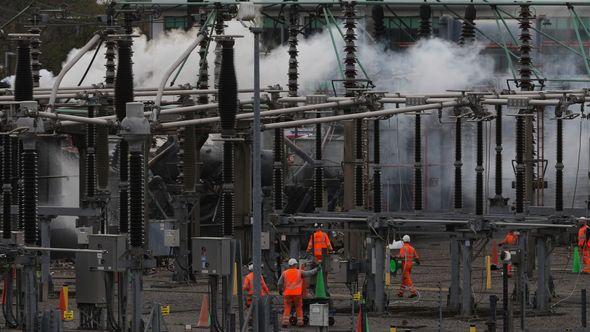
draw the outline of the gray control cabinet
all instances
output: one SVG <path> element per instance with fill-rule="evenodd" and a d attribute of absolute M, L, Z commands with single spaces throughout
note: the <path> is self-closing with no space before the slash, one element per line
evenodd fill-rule
<path fill-rule="evenodd" d="M 97 254 L 77 253 L 76 258 L 75 271 L 76 269 L 76 302 L 79 304 L 87 304 L 106 305 L 105 280 L 104 272 L 96 270 L 92 271 L 91 266 L 92 263 L 96 264 L 97 258 Z"/>
<path fill-rule="evenodd" d="M 231 254 L 231 238 L 203 237 L 194 237 L 192 240 L 192 270 L 194 274 L 217 275 L 221 275 L 225 276 L 230 275 L 233 261 Z"/>
<path fill-rule="evenodd" d="M 111 272 L 124 272 L 126 269 L 126 260 L 125 258 L 127 250 L 127 234 L 88 234 L 89 249 L 100 250 L 105 250 L 106 252 L 101 254 L 97 254 L 90 262 L 90 266 L 92 270 Z"/>

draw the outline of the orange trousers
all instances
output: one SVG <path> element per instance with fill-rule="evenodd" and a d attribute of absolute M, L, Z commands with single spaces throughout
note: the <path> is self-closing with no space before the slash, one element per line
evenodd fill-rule
<path fill-rule="evenodd" d="M 401 296 L 403 296 L 405 291 L 409 291 L 413 296 L 417 293 L 412 281 L 411 276 L 412 266 L 414 265 L 406 264 L 404 262 L 402 269 L 402 283 L 400 287 L 399 294 Z"/>
<path fill-rule="evenodd" d="M 583 264 L 583 268 L 582 272 L 586 274 L 590 274 L 590 247 L 588 246 L 586 246 L 586 247 L 582 249 Z"/>
<path fill-rule="evenodd" d="M 303 299 L 302 295 L 284 295 L 284 308 L 282 320 L 282 325 L 289 325 L 289 319 L 291 315 L 292 308 L 294 305 L 295 309 L 297 318 L 297 325 L 303 326 Z"/>

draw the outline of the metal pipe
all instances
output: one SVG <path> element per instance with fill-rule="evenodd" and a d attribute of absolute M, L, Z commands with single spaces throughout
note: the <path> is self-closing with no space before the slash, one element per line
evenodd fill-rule
<path fill-rule="evenodd" d="M 58 252 L 69 252 L 76 253 L 101 254 L 108 253 L 108 251 L 106 250 L 81 249 L 69 248 L 58 248 L 38 247 L 25 246 L 21 249 L 32 251 L 37 251 Z"/>
<path fill-rule="evenodd" d="M 298 112 L 310 111 L 314 110 L 350 106 L 360 102 L 353 100 L 344 100 L 346 101 L 332 102 L 320 104 L 316 104 L 287 108 L 264 111 L 261 112 L 261 116 L 264 117 L 274 116 Z M 160 123 L 157 127 L 162 129 L 171 128 L 182 126 L 212 123 L 219 121 L 220 117 L 212 117 L 208 118 L 171 122 Z M 253 118 L 253 113 L 241 113 L 236 115 L 237 120 Z"/>
<path fill-rule="evenodd" d="M 285 128 L 320 123 L 334 122 L 346 120 L 356 119 L 371 118 L 414 112 L 436 109 L 440 109 L 460 105 L 461 103 L 457 101 L 451 101 L 453 102 L 448 102 L 433 104 L 406 107 L 402 108 L 367 112 L 355 113 L 318 118 L 299 120 L 267 124 L 263 125 L 263 130 L 278 128 Z M 319 106 L 317 105 L 309 105 L 312 106 Z"/>
<path fill-rule="evenodd" d="M 583 328 L 587 328 L 587 292 L 585 288 L 581 290 L 581 324 Z"/>
<path fill-rule="evenodd" d="M 47 109 L 48 112 L 52 112 L 54 107 L 59 87 L 64 77 L 69 71 L 82 57 L 87 52 L 101 39 L 100 35 L 96 34 L 90 40 L 75 56 L 75 57 L 64 66 L 55 80 L 50 97 Z"/>
<path fill-rule="evenodd" d="M 35 117 L 46 118 L 56 120 L 67 120 L 72 121 L 77 123 L 81 123 L 97 125 L 108 126 L 113 126 L 114 122 L 108 120 L 97 118 L 90 118 L 71 115 L 55 113 L 45 112 L 32 112 L 28 115 L 31 117 Z"/>
<path fill-rule="evenodd" d="M 164 90 L 166 83 L 176 68 L 189 57 L 192 52 L 200 43 L 205 37 L 205 31 L 200 31 L 197 37 L 182 54 L 167 70 L 164 74 L 160 82 L 156 96 L 155 101 L 155 111 L 152 115 L 152 121 L 157 123 L 159 113 L 159 109 L 161 104 L 162 99 Z"/>

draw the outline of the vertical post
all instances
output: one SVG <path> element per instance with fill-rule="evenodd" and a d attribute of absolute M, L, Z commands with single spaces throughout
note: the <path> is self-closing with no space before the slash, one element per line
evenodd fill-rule
<path fill-rule="evenodd" d="M 587 326 L 587 293 L 586 289 L 582 289 L 581 292 L 581 324 L 583 328 L 586 328 Z"/>
<path fill-rule="evenodd" d="M 462 242 L 462 269 L 461 267 L 462 275 L 462 280 L 461 309 L 461 316 L 470 316 L 472 313 L 472 302 L 471 279 L 471 253 L 472 251 L 471 240 L 467 239 Z"/>
<path fill-rule="evenodd" d="M 261 324 L 259 312 L 259 296 L 261 288 L 261 253 L 262 211 L 261 166 L 260 161 L 261 157 L 260 108 L 260 78 L 259 41 L 261 30 L 260 28 L 250 28 L 254 36 L 254 106 L 253 131 L 252 168 L 253 176 L 252 181 L 253 191 L 252 200 L 253 218 L 252 233 L 254 279 L 253 304 L 253 331 L 262 331 L 261 326 L 266 326 L 266 324 Z"/>
<path fill-rule="evenodd" d="M 489 332 L 495 332 L 496 330 L 496 312 L 498 297 L 495 295 L 490 295 L 489 299 L 490 301 L 490 310 L 489 319 L 487 323 L 488 329 Z"/>
<path fill-rule="evenodd" d="M 537 286 L 536 295 L 537 311 L 544 312 L 548 310 L 548 304 L 549 300 L 548 295 L 548 279 L 547 270 L 545 264 L 547 263 L 546 259 L 547 253 L 546 247 L 545 238 L 541 236 L 536 238 L 537 273 Z"/>
<path fill-rule="evenodd" d="M 384 287 L 385 260 L 384 255 L 385 248 L 383 239 L 376 237 L 375 240 L 375 275 L 374 279 L 375 285 L 375 311 L 380 313 L 385 311 L 385 300 L 384 296 L 385 292 Z"/>
<path fill-rule="evenodd" d="M 503 319 L 503 332 L 509 332 L 509 328 L 510 324 L 509 319 L 509 305 L 508 300 L 509 302 L 508 287 L 508 264 L 505 262 L 503 262 L 502 284 L 502 288 L 503 300 L 502 298 L 503 306 L 503 313 L 502 311 Z"/>
<path fill-rule="evenodd" d="M 48 252 L 43 252 L 41 259 L 41 291 L 40 295 L 41 295 L 40 301 L 44 301 L 48 299 L 49 292 L 50 274 L 50 252 L 46 251 Z M 51 218 L 44 217 L 40 219 L 41 246 L 49 249 L 50 245 L 50 226 Z"/>
<path fill-rule="evenodd" d="M 461 210 L 463 206 L 462 195 L 462 130 L 462 120 L 458 115 L 455 124 L 455 151 L 454 174 L 454 209 Z M 451 247 L 453 244 L 451 241 Z"/>
<path fill-rule="evenodd" d="M 483 174 L 484 170 L 483 165 L 483 151 L 484 147 L 483 138 L 483 121 L 478 119 L 477 123 L 476 156 L 476 169 L 475 167 L 476 175 L 475 212 L 476 215 L 481 216 L 484 214 L 484 183 Z"/>
<path fill-rule="evenodd" d="M 460 281 L 460 241 L 456 239 L 451 239 L 450 243 L 451 265 L 451 283 L 449 291 L 449 306 L 455 310 L 459 310 L 460 306 L 460 298 L 461 294 Z"/>

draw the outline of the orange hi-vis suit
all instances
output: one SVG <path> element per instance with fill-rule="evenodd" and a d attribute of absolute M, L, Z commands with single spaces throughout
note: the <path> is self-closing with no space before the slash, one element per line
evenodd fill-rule
<path fill-rule="evenodd" d="M 282 325 L 288 325 L 293 305 L 295 308 L 297 319 L 297 325 L 302 326 L 304 325 L 303 318 L 303 271 L 296 267 L 285 270 L 282 274 L 281 279 L 279 282 L 280 286 L 282 280 L 283 288 L 284 308 L 282 320 Z"/>
<path fill-rule="evenodd" d="M 246 295 L 246 305 L 249 307 L 252 301 L 252 297 L 254 292 L 254 286 L 253 282 L 254 276 L 254 272 L 250 272 L 245 278 L 243 282 L 243 290 Z M 269 290 L 266 284 L 263 276 L 261 276 L 261 290 L 260 295 L 261 297 L 265 296 L 269 294 Z"/>
<path fill-rule="evenodd" d="M 519 236 L 512 231 L 508 232 L 505 237 L 499 244 L 502 245 L 516 246 L 518 244 L 518 240 Z M 508 264 L 507 267 L 507 271 L 509 278 L 512 274 L 512 264 Z"/>
<path fill-rule="evenodd" d="M 413 297 L 417 293 L 411 278 L 411 273 L 414 262 L 415 259 L 419 260 L 419 256 L 417 252 L 414 247 L 410 245 L 410 243 L 405 242 L 399 252 L 398 259 L 401 259 L 402 263 L 402 283 L 398 295 L 402 298 L 406 290 L 410 292 Z"/>
<path fill-rule="evenodd" d="M 584 267 L 582 272 L 586 274 L 590 274 L 590 240 L 587 236 L 589 226 L 583 225 L 578 232 L 578 246 L 582 253 L 583 263 Z"/>
<path fill-rule="evenodd" d="M 323 254 L 323 250 L 327 250 L 332 251 L 333 249 L 328 235 L 324 231 L 318 230 L 311 235 L 308 243 L 307 252 L 311 252 L 313 248 L 313 254 L 319 263 L 322 261 Z"/>

